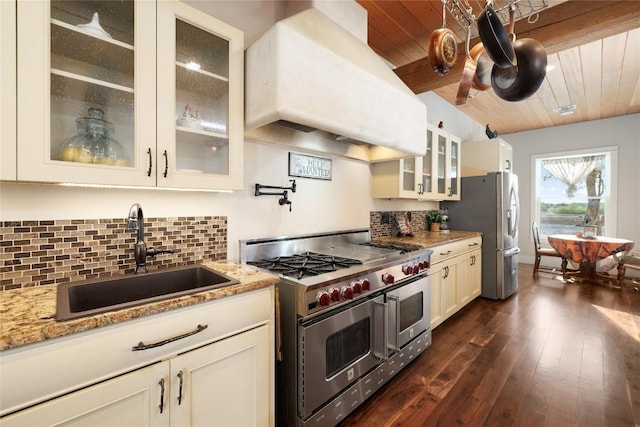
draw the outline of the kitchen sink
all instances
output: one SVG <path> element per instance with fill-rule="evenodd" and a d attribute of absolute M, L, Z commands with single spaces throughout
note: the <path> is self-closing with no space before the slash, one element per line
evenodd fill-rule
<path fill-rule="evenodd" d="M 79 282 L 62 283 L 58 286 L 56 320 L 68 320 L 122 309 L 130 307 L 224 287 L 239 283 L 239 281 L 201 265 L 166 269 L 148 273 L 123 276 L 114 278 L 90 280 Z"/>

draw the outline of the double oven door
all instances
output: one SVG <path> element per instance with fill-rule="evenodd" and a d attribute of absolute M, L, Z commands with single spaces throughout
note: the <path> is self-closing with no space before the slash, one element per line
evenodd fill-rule
<path fill-rule="evenodd" d="M 387 292 L 386 297 L 389 307 L 388 332 L 388 345 L 393 350 L 399 350 L 421 333 L 430 328 L 430 277 L 425 273 L 405 281 L 399 286 Z"/>
<path fill-rule="evenodd" d="M 386 329 L 387 310 L 383 294 L 316 321 L 298 324 L 298 412 L 301 417 L 305 418 L 336 394 L 387 358 Z"/>
<path fill-rule="evenodd" d="M 430 279 L 426 274 L 409 278 L 385 293 L 317 320 L 311 320 L 298 324 L 298 414 L 304 419 L 326 402 L 371 370 L 385 361 L 393 351 L 398 350 L 423 332 L 429 329 L 430 319 Z"/>

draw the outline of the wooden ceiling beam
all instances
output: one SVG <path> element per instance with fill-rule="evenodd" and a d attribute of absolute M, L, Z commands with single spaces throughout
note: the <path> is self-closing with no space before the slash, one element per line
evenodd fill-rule
<path fill-rule="evenodd" d="M 518 38 L 532 38 L 543 44 L 548 55 L 634 29 L 639 27 L 640 17 L 640 1 L 610 1 L 570 0 L 540 12 L 538 22 L 530 24 L 523 20 L 516 22 L 515 29 Z M 465 56 L 465 45 L 461 43 L 458 47 L 458 56 L 455 67 L 445 76 L 440 76 L 433 71 L 428 58 L 426 57 L 397 68 L 395 72 L 414 93 L 419 94 L 459 82 L 464 68 Z M 479 36 L 471 39 L 471 46 L 480 41 Z"/>

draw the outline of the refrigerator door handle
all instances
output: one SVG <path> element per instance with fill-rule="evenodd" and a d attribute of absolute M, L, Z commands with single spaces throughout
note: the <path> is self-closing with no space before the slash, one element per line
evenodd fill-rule
<path fill-rule="evenodd" d="M 511 248 L 506 250 L 500 251 L 498 252 L 502 252 L 504 257 L 511 256 L 515 255 L 521 252 L 519 247 L 514 247 L 516 248 Z"/>

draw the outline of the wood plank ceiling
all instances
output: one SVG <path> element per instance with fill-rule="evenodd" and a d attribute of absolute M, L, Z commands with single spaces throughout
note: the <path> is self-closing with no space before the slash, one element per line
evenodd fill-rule
<path fill-rule="evenodd" d="M 548 58 L 548 64 L 556 68 L 549 70 L 540 89 L 525 101 L 513 102 L 502 100 L 492 90 L 478 91 L 472 89 L 467 103 L 456 107 L 481 124 L 489 124 L 503 134 L 631 114 L 640 112 L 640 0 L 511 0 L 517 6 L 515 30 L 517 38 L 531 37 L 544 45 Z M 428 43 L 431 32 L 442 26 L 442 4 L 440 0 L 357 0 L 368 12 L 369 46 L 393 66 L 402 80 L 417 94 L 432 91 L 453 105 L 464 66 L 466 28 L 447 12 L 447 27 L 454 31 L 458 40 L 458 58 L 454 67 L 446 76 L 440 76 L 432 70 L 428 60 Z M 499 12 L 504 24 L 508 21 L 507 9 L 509 0 L 495 0 L 492 6 Z M 471 8 L 476 18 L 482 11 L 486 2 L 478 0 L 458 0 Z M 555 107 L 576 104 L 575 114 L 561 115 L 552 111 Z M 471 47 L 480 42 L 475 25 L 472 25 Z M 429 111 L 429 122 L 438 123 L 437 112 Z"/>

